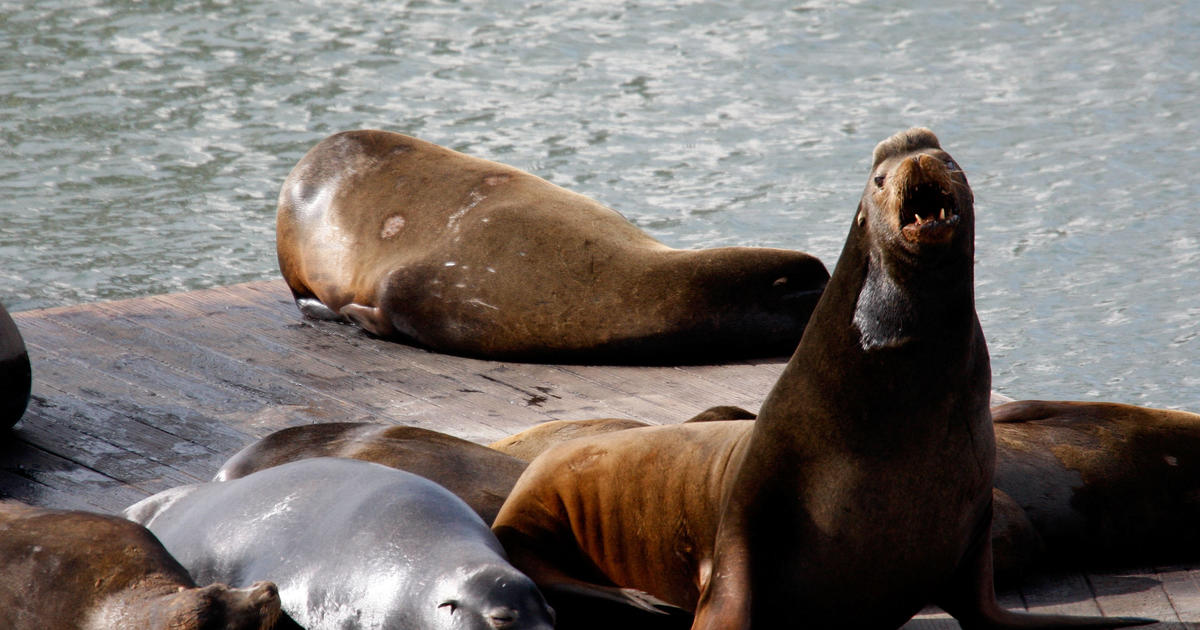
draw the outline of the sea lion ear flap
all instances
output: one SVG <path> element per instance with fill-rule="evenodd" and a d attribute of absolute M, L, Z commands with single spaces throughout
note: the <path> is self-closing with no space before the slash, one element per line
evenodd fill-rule
<path fill-rule="evenodd" d="M 914 127 L 907 130 L 899 132 L 877 144 L 873 152 L 873 160 L 872 171 L 881 162 L 889 157 L 924 148 L 941 149 L 938 138 L 932 131 L 923 127 Z"/>

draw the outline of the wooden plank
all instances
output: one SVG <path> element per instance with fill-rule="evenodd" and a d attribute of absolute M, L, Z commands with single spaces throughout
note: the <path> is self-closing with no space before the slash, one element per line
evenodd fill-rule
<path fill-rule="evenodd" d="M 1092 588 L 1083 574 L 1075 573 L 1056 575 L 1036 576 L 1027 581 L 1021 590 L 1029 612 L 1048 614 L 1060 614 L 1094 616 L 1103 614 L 1096 601 Z"/>
<path fill-rule="evenodd" d="M 669 409 L 613 388 L 595 383 L 559 366 L 540 364 L 517 364 L 480 360 L 433 353 L 406 345 L 371 338 L 355 327 L 329 322 L 303 320 L 302 326 L 326 333 L 343 341 L 335 350 L 344 367 L 362 372 L 384 361 L 391 362 L 402 356 L 405 366 L 423 370 L 432 375 L 456 374 L 457 394 L 490 396 L 511 408 L 509 421 L 498 423 L 499 417 L 491 412 L 479 421 L 502 430 L 489 436 L 493 439 L 551 419 L 601 417 L 633 417 L 654 422 L 679 421 L 689 416 L 686 410 Z M 366 356 L 346 352 L 346 346 L 367 351 Z M 238 296 L 233 299 L 267 299 L 256 291 L 253 297 Z M 299 313 L 289 305 L 289 316 L 299 318 Z M 470 402 L 480 406 L 481 398 L 470 398 Z M 435 391 L 446 392 L 446 386 L 441 384 Z M 442 394 L 428 393 L 429 398 Z M 619 368 L 633 371 L 640 368 Z"/>
<path fill-rule="evenodd" d="M 112 513 L 146 495 L 123 482 L 42 449 L 30 442 L 22 429 L 18 427 L 12 434 L 13 439 L 6 448 L 0 449 L 0 470 L 5 477 L 0 483 L 0 497 L 17 499 L 31 504 L 52 506 L 64 509 L 82 509 Z"/>
<path fill-rule="evenodd" d="M 1089 573 L 1087 578 L 1095 594 L 1097 604 L 1105 616 L 1134 616 L 1154 618 L 1162 622 L 1177 622 L 1181 621 L 1155 570 L 1151 568 L 1141 568 L 1118 573 Z"/>
<path fill-rule="evenodd" d="M 681 421 L 714 404 L 745 404 L 757 407 L 757 400 L 699 378 L 693 378 L 673 367 L 653 368 L 618 366 L 586 366 L 506 363 L 465 358 L 429 352 L 401 344 L 372 339 L 355 327 L 336 323 L 305 320 L 308 325 L 353 344 L 370 341 L 369 349 L 389 355 L 400 354 L 412 365 L 437 373 L 457 372 L 462 374 L 464 387 L 475 393 L 489 393 L 512 404 L 524 403 L 532 407 L 537 400 L 548 418 L 630 417 L 656 423 Z M 280 283 L 281 295 L 269 283 L 253 283 L 229 288 L 238 298 L 282 305 L 284 315 L 298 322 L 301 317 Z M 693 394 L 703 394 L 704 400 L 672 399 L 666 407 L 661 404 L 662 396 L 643 396 L 641 392 L 661 390 L 672 385 L 677 389 L 690 388 Z M 723 368 L 727 371 L 758 371 L 762 366 L 747 365 Z M 609 402 L 607 411 L 595 402 L 616 399 L 623 401 L 620 405 Z M 580 370 L 602 370 L 606 375 L 599 378 Z M 669 378 L 656 378 L 646 370 L 657 370 Z M 525 398 L 514 398 L 513 393 L 523 394 Z M 520 430 L 528 425 L 513 428 Z"/>
<path fill-rule="evenodd" d="M 1195 568 L 1184 566 L 1171 566 L 1156 568 L 1156 575 L 1166 596 L 1170 600 L 1172 609 L 1181 622 L 1200 628 L 1200 571 Z"/>

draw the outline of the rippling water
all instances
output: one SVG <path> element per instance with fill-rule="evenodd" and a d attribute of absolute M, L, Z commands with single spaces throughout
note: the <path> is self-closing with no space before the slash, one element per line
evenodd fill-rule
<path fill-rule="evenodd" d="M 323 2 L 294 0 L 0 1 L 0 300 L 13 311 L 227 284 L 274 276 L 274 198 L 289 169 L 312 144 L 335 131 L 365 127 L 391 129 L 523 168 L 611 205 L 660 239 L 679 248 L 745 244 L 799 248 L 836 262 L 877 141 L 912 124 L 931 126 L 971 177 L 978 205 L 977 304 L 991 346 L 996 388 L 1013 397 L 1103 399 L 1200 410 L 1200 190 L 1197 122 L 1200 118 L 1200 9 L 1195 2 L 1080 2 L 1064 8 L 1031 1 L 894 3 L 745 1 L 740 3 L 579 0 L 551 2 Z"/>

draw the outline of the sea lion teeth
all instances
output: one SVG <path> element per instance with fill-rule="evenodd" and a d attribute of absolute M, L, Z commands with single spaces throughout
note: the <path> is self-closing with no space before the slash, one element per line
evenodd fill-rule
<path fill-rule="evenodd" d="M 946 219 L 946 213 L 945 208 L 941 208 L 940 212 L 940 216 L 939 218 L 943 220 Z"/>
<path fill-rule="evenodd" d="M 914 213 L 914 215 L 916 219 L 916 223 L 919 225 L 923 223 L 924 221 L 920 215 Z"/>

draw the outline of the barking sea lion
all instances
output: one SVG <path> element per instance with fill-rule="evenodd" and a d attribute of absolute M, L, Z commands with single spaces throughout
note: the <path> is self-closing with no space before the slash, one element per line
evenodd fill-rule
<path fill-rule="evenodd" d="M 553 603 L 556 593 L 590 590 L 599 599 L 622 599 L 632 588 L 695 613 L 693 629 L 767 628 L 786 618 L 814 627 L 895 628 L 931 602 L 942 606 L 966 628 L 1109 627 L 1139 624 L 1148 620 L 1033 616 L 1006 611 L 994 599 L 990 534 L 995 446 L 989 409 L 990 366 L 973 299 L 974 199 L 963 172 L 927 129 L 911 129 L 880 143 L 843 252 L 799 345 L 754 422 L 707 422 L 625 430 L 566 442 L 543 453 L 524 473 L 492 526 L 516 565 L 536 580 Z"/>

